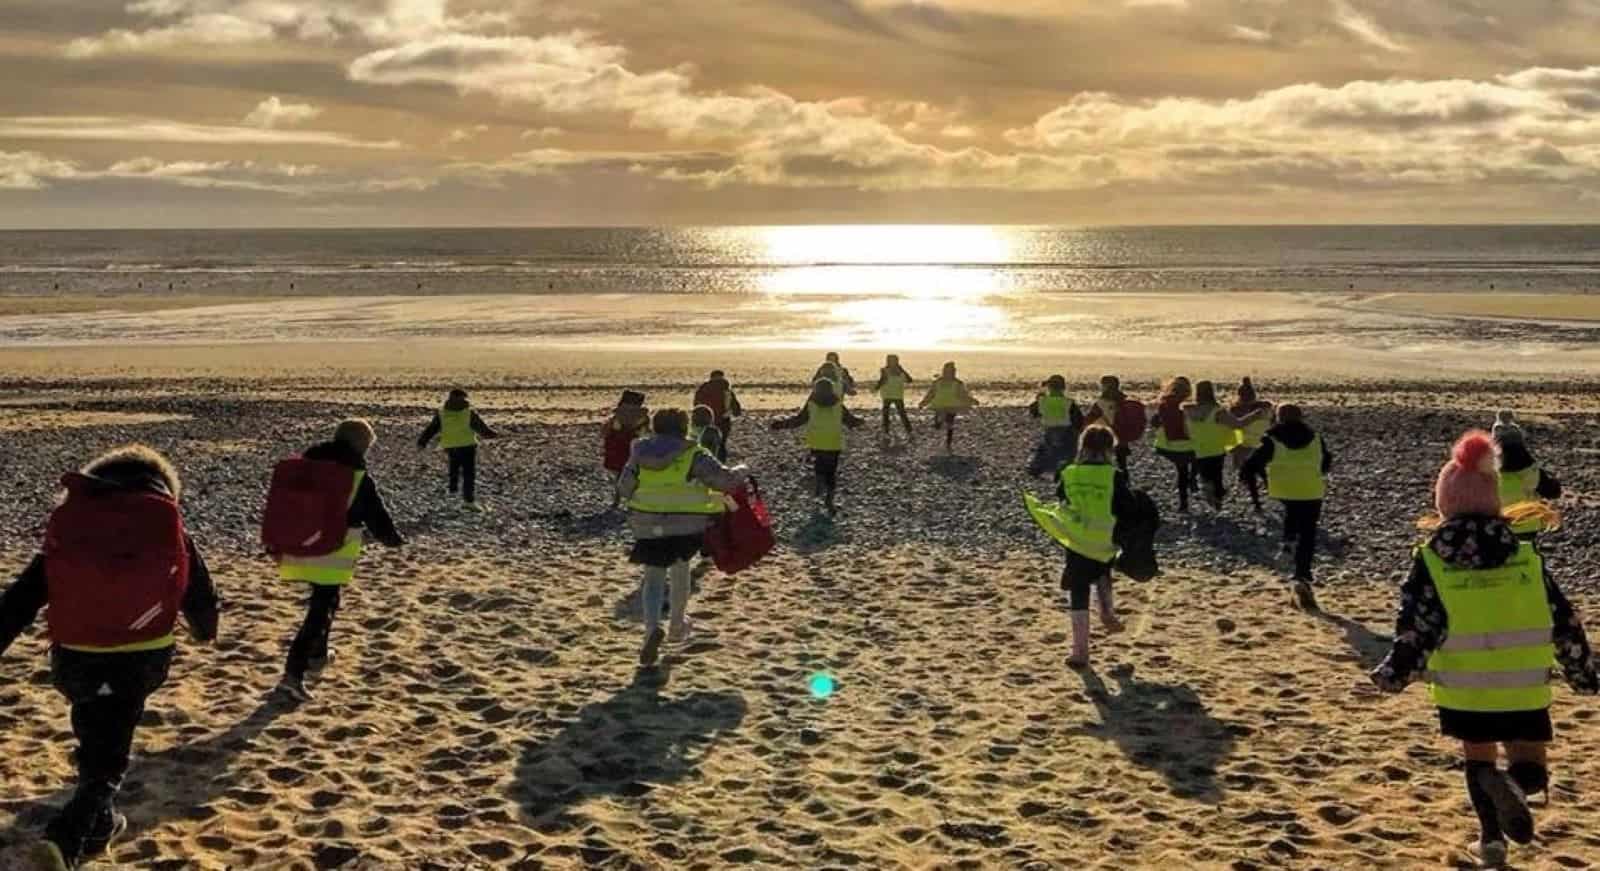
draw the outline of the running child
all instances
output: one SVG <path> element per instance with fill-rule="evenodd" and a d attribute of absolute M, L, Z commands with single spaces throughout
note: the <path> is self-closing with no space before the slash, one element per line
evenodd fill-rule
<path fill-rule="evenodd" d="M 891 427 L 891 412 L 896 410 L 908 439 L 913 438 L 913 428 L 907 413 L 904 399 L 907 387 L 914 383 L 914 379 L 901 365 L 898 355 L 890 354 L 880 372 L 879 379 L 874 389 L 879 395 L 882 401 L 882 425 L 885 438 L 889 435 Z"/>
<path fill-rule="evenodd" d="M 1220 510 L 1225 496 L 1224 473 L 1227 453 L 1236 443 L 1238 431 L 1266 417 L 1260 409 L 1242 418 L 1237 418 L 1218 404 L 1213 381 L 1203 380 L 1195 384 L 1195 401 L 1184 406 L 1193 451 L 1196 476 L 1205 488 L 1204 497 L 1214 512 Z"/>
<path fill-rule="evenodd" d="M 301 454 L 303 460 L 340 465 L 350 472 L 345 538 L 341 546 L 328 556 L 307 558 L 283 555 L 278 558 L 279 579 L 308 585 L 307 613 L 289 648 L 280 689 L 295 701 L 308 701 L 312 696 L 304 684 L 307 670 L 332 658 L 330 636 L 335 616 L 340 607 L 342 589 L 353 581 L 366 533 L 387 547 L 402 547 L 405 543 L 390 515 L 366 459 L 377 437 L 367 420 L 348 419 L 338 424 L 331 440 L 314 445 Z"/>
<path fill-rule="evenodd" d="M 643 566 L 641 600 L 646 634 L 638 656 L 641 667 L 655 666 L 664 640 L 677 644 L 687 639 L 690 629 L 687 611 L 691 590 L 690 563 L 701 551 L 709 521 L 726 510 L 725 494 L 744 485 L 748 476 L 744 466 L 729 468 L 689 439 L 689 416 L 679 408 L 656 411 L 652 421 L 653 434 L 636 441 L 618 483 L 618 492 L 628 505 L 630 527 L 636 539 L 629 556 L 630 562 Z M 662 602 L 671 584 L 667 633 L 661 630 Z"/>
<path fill-rule="evenodd" d="M 1554 521 L 1554 510 L 1544 505 L 1524 504 L 1508 512 L 1501 503 L 1492 436 L 1477 430 L 1460 438 L 1435 481 L 1436 516 L 1422 522 L 1429 538 L 1414 551 L 1409 578 L 1402 588 L 1393 647 L 1370 678 L 1384 692 L 1399 693 L 1415 680 L 1427 680 L 1444 736 L 1462 741 L 1467 794 L 1479 824 L 1479 836 L 1472 848 L 1485 867 L 1501 867 L 1507 860 L 1507 842 L 1530 843 L 1536 830 L 1526 795 L 1549 790 L 1548 745 L 1553 740 L 1551 670 L 1558 664 L 1569 686 L 1582 696 L 1600 692 L 1600 676 L 1581 621 L 1532 543 L 1519 540 L 1511 525 L 1518 516 L 1538 513 Z M 1507 769 L 1498 767 L 1503 747 Z"/>
<path fill-rule="evenodd" d="M 953 454 L 953 441 L 956 422 L 959 415 L 980 404 L 970 393 L 964 382 L 958 378 L 956 364 L 948 361 L 943 367 L 941 374 L 933 383 L 919 404 L 919 408 L 932 408 L 935 413 L 933 420 L 933 428 L 945 428 L 946 451 Z"/>
<path fill-rule="evenodd" d="M 1560 498 L 1562 491 L 1561 482 L 1536 459 L 1527 445 L 1524 431 L 1516 421 L 1513 411 L 1506 410 L 1498 413 L 1492 432 L 1499 459 L 1500 499 L 1506 507 L 1528 502 L 1553 501 Z M 1546 531 L 1546 526 L 1537 513 L 1514 524 L 1514 530 L 1519 536 L 1532 540 L 1540 533 Z"/>
<path fill-rule="evenodd" d="M 424 449 L 436 436 L 439 440 L 439 447 L 446 453 L 448 460 L 448 492 L 453 495 L 460 492 L 468 510 L 482 510 L 476 499 L 476 475 L 479 438 L 494 439 L 499 435 L 487 425 L 471 405 L 466 391 L 458 388 L 450 391 L 447 398 L 418 439 L 418 449 Z"/>
<path fill-rule="evenodd" d="M 1028 469 L 1030 476 L 1035 477 L 1056 472 L 1073 461 L 1076 454 L 1079 433 L 1083 430 L 1085 417 L 1077 403 L 1066 394 L 1067 385 L 1064 376 L 1052 375 L 1042 383 L 1043 389 L 1028 407 L 1028 415 L 1040 423 L 1042 430 L 1041 439 L 1035 450 Z"/>
<path fill-rule="evenodd" d="M 1248 424 L 1236 431 L 1235 443 L 1229 452 L 1232 468 L 1235 474 L 1240 473 L 1274 423 L 1273 404 L 1260 399 L 1250 377 L 1245 377 L 1237 389 L 1236 400 L 1229 412 L 1237 419 L 1251 418 Z M 1251 499 L 1253 510 L 1258 513 L 1263 511 L 1258 478 L 1252 477 L 1243 479 Z"/>
<path fill-rule="evenodd" d="M 1191 396 L 1192 388 L 1188 378 L 1180 376 L 1174 378 L 1164 386 L 1155 412 L 1150 419 L 1150 425 L 1156 429 L 1155 452 L 1172 463 L 1176 470 L 1179 508 L 1180 513 L 1188 513 L 1190 494 L 1195 488 L 1194 479 L 1195 450 L 1190 428 L 1189 417 L 1185 410 L 1185 404 Z"/>
<path fill-rule="evenodd" d="M 1323 438 L 1305 422 L 1302 410 L 1296 405 L 1286 404 L 1277 408 L 1277 422 L 1268 432 L 1239 473 L 1247 481 L 1266 476 L 1269 496 L 1284 505 L 1282 554 L 1287 557 L 1292 551 L 1294 568 L 1291 583 L 1295 604 L 1306 610 L 1315 610 L 1313 565 L 1316 541 L 1326 492 L 1326 477 L 1332 466 L 1333 457 Z"/>
<path fill-rule="evenodd" d="M 624 390 L 616 407 L 604 427 L 603 441 L 604 453 L 603 466 L 612 477 L 613 498 L 610 509 L 615 511 L 620 505 L 621 497 L 617 495 L 616 484 L 631 455 L 632 446 L 635 440 L 647 436 L 650 431 L 650 414 L 645 406 L 646 394 L 631 390 Z"/>
<path fill-rule="evenodd" d="M 1113 374 L 1100 377 L 1100 395 L 1088 409 L 1084 422 L 1085 426 L 1100 423 L 1111 428 L 1118 439 L 1115 451 L 1117 465 L 1124 471 L 1128 471 L 1132 447 L 1144 438 L 1147 427 L 1147 413 L 1143 404 L 1127 396 L 1121 388 L 1119 378 Z"/>
<path fill-rule="evenodd" d="M 149 697 L 166 682 L 176 648 L 174 629 L 179 612 L 185 616 L 191 639 L 205 644 L 217 637 L 218 599 L 204 559 L 185 530 L 179 504 L 182 493 L 179 475 L 167 459 L 147 446 L 135 445 L 110 451 L 63 480 L 64 494 L 48 521 L 43 549 L 0 596 L 0 655 L 44 608 L 50 637 L 51 681 L 69 703 L 78 778 L 73 796 L 48 824 L 35 856 L 40 868 L 69 869 L 104 853 L 129 824 L 114 802 L 128 769 L 134 736 Z"/>
<path fill-rule="evenodd" d="M 711 424 L 719 434 L 718 446 L 713 452 L 724 464 L 727 460 L 727 447 L 731 436 L 734 418 L 742 416 L 743 409 L 723 370 L 713 370 L 706 381 L 697 388 L 693 397 L 693 406 L 697 411 L 701 406 L 709 409 L 713 418 Z"/>
<path fill-rule="evenodd" d="M 813 386 L 812 394 L 796 415 L 772 423 L 773 430 L 784 430 L 805 427 L 806 445 L 812 455 L 815 479 L 815 495 L 824 501 L 825 510 L 830 517 L 836 515 L 836 493 L 838 485 L 838 470 L 846 442 L 845 429 L 860 427 L 865 421 L 847 410 L 840 399 L 834 392 L 834 384 L 826 379 L 819 379 Z"/>

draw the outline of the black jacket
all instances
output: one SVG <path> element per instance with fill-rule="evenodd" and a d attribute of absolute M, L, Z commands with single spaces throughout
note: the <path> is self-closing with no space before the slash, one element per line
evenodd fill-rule
<path fill-rule="evenodd" d="M 440 433 L 442 426 L 442 421 L 436 411 L 430 423 L 419 437 L 417 443 L 419 448 L 426 447 L 428 443 Z M 498 438 L 498 434 L 484 422 L 474 409 L 470 417 L 470 424 L 473 431 L 483 438 L 488 439 Z M 445 407 L 453 411 L 465 410 L 470 408 L 470 404 L 464 400 L 451 400 L 446 402 Z"/>
<path fill-rule="evenodd" d="M 380 542 L 390 547 L 402 545 L 404 541 L 395 526 L 376 482 L 366 465 L 364 457 L 351 447 L 341 442 L 331 441 L 318 444 L 302 453 L 307 460 L 331 461 L 365 473 L 348 513 L 348 523 L 351 528 L 365 528 Z"/>
<path fill-rule="evenodd" d="M 33 623 L 39 613 L 48 603 L 48 565 L 43 553 L 35 556 L 0 597 L 0 654 L 4 653 L 17 637 Z M 218 629 L 218 600 L 213 580 L 203 557 L 191 538 L 185 535 L 190 565 L 189 583 L 181 607 L 193 638 L 203 642 L 215 639 Z M 155 470 L 134 463 L 97 469 L 96 477 L 119 486 L 149 490 L 170 497 L 173 491 Z"/>
<path fill-rule="evenodd" d="M 1279 441 L 1289 448 L 1297 450 L 1309 446 L 1317 434 L 1305 422 L 1293 422 L 1272 427 L 1241 470 L 1240 479 L 1246 481 L 1265 477 L 1267 467 L 1274 457 L 1275 451 L 1274 442 Z M 1324 437 L 1322 441 L 1321 471 L 1325 476 L 1332 468 L 1333 456 Z"/>

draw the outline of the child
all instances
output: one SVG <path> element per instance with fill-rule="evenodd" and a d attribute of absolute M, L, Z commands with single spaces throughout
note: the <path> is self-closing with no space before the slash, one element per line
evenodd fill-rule
<path fill-rule="evenodd" d="M 1222 409 L 1218 403 L 1213 382 L 1202 380 L 1195 385 L 1195 401 L 1184 406 L 1193 449 L 1196 474 L 1208 489 L 1204 497 L 1214 511 L 1220 510 L 1225 496 L 1224 477 L 1225 457 L 1236 441 L 1236 432 L 1263 418 L 1265 414 L 1259 410 L 1241 419 Z"/>
<path fill-rule="evenodd" d="M 703 406 L 709 409 L 714 417 L 712 423 L 720 435 L 719 446 L 715 452 L 718 459 L 725 463 L 727 459 L 727 445 L 730 438 L 733 418 L 742 416 L 743 409 L 723 371 L 713 370 L 706 381 L 696 391 L 693 398 L 693 404 L 696 409 Z"/>
<path fill-rule="evenodd" d="M 906 388 L 915 381 L 901 365 L 898 355 L 890 354 L 880 372 L 879 380 L 874 389 L 880 396 L 882 401 L 882 417 L 883 435 L 887 438 L 891 428 L 891 411 L 896 409 L 908 439 L 913 438 L 913 429 L 905 405 L 904 399 Z"/>
<path fill-rule="evenodd" d="M 812 378 L 813 383 L 817 380 L 829 380 L 833 384 L 835 391 L 835 396 L 842 400 L 846 396 L 856 395 L 857 391 L 856 385 L 850 371 L 841 365 L 839 354 L 833 351 L 826 354 L 824 363 L 820 366 Z"/>
<path fill-rule="evenodd" d="M 1251 418 L 1250 422 L 1236 432 L 1235 445 L 1229 451 L 1233 470 L 1236 474 L 1241 472 L 1273 424 L 1273 403 L 1260 400 L 1250 377 L 1245 377 L 1237 389 L 1236 401 L 1229 412 L 1237 419 Z M 1258 479 L 1251 477 L 1244 479 L 1255 513 L 1263 512 Z"/>
<path fill-rule="evenodd" d="M 1030 510 L 1040 524 L 1068 550 L 1060 587 L 1069 594 L 1072 626 L 1072 650 L 1067 663 L 1077 669 L 1089 665 L 1089 610 L 1090 587 L 1097 587 L 1102 624 L 1109 633 L 1120 632 L 1123 627 L 1114 612 L 1110 574 L 1118 549 L 1115 542 L 1116 526 L 1119 517 L 1130 517 L 1137 510 L 1127 474 L 1113 465 L 1115 436 L 1109 428 L 1095 424 L 1084 431 L 1077 452 L 1077 463 L 1062 468 L 1057 477 L 1061 502 L 1058 506 L 1042 506 L 1030 501 Z"/>
<path fill-rule="evenodd" d="M 720 460 L 725 457 L 724 446 L 724 437 L 715 423 L 716 418 L 713 410 L 706 406 L 695 406 L 691 412 L 689 438 L 693 442 Z"/>
<path fill-rule="evenodd" d="M 687 609 L 691 588 L 689 561 L 700 553 L 709 521 L 726 510 L 725 494 L 744 485 L 748 476 L 744 467 L 727 468 L 689 439 L 689 417 L 681 409 L 665 409 L 654 413 L 653 434 L 636 442 L 618 483 L 618 492 L 627 502 L 635 541 L 629 560 L 644 567 L 641 597 L 646 636 L 638 656 L 641 667 L 655 666 L 663 640 L 680 643 L 690 634 Z M 669 632 L 664 635 L 660 627 L 662 600 L 670 580 Z"/>
<path fill-rule="evenodd" d="M 1492 433 L 1499 457 L 1499 494 L 1503 505 L 1510 506 L 1526 502 L 1559 499 L 1562 492 L 1561 482 L 1537 461 L 1527 446 L 1524 432 L 1516 421 L 1512 411 L 1499 411 Z M 1547 529 L 1538 516 L 1534 514 L 1514 525 L 1514 530 L 1521 537 L 1531 540 Z"/>
<path fill-rule="evenodd" d="M 613 482 L 613 499 L 609 510 L 616 510 L 620 504 L 620 496 L 616 495 L 616 484 L 630 456 L 634 441 L 650 433 L 650 416 L 645 404 L 646 394 L 630 390 L 624 390 L 618 403 L 604 428 L 604 468 L 611 474 Z"/>
<path fill-rule="evenodd" d="M 1157 454 L 1165 458 L 1173 464 L 1177 473 L 1179 511 L 1186 514 L 1189 510 L 1189 496 L 1194 487 L 1193 481 L 1195 454 L 1188 418 L 1183 406 L 1192 393 L 1189 378 L 1178 376 L 1164 386 L 1155 414 L 1150 418 L 1150 425 L 1156 427 L 1155 449 Z"/>
<path fill-rule="evenodd" d="M 355 471 L 347 516 L 348 528 L 344 545 L 330 556 L 311 559 L 283 556 L 279 561 L 279 579 L 310 585 L 306 617 L 290 645 L 280 688 L 295 701 L 308 701 L 312 698 L 303 681 L 314 661 L 325 662 L 333 656 L 329 644 L 332 624 L 341 602 L 341 589 L 353 580 L 363 543 L 363 529 L 387 547 L 400 547 L 406 543 L 392 521 L 374 477 L 367 468 L 366 456 L 377 440 L 371 425 L 363 419 L 349 419 L 337 424 L 332 440 L 315 445 L 301 455 L 307 460 L 336 463 Z"/>
<path fill-rule="evenodd" d="M 184 530 L 179 507 L 182 486 L 177 472 L 163 456 L 148 447 L 136 445 L 110 451 L 65 480 L 66 495 L 50 518 L 44 546 L 0 598 L 0 654 L 46 609 L 51 645 L 51 681 L 70 703 L 72 731 L 78 743 L 75 758 L 78 778 L 74 795 L 49 824 L 36 853 L 40 867 L 66 870 L 104 852 L 129 824 L 114 804 L 128 767 L 134 733 L 143 715 L 147 699 L 166 681 L 175 650 L 174 625 L 181 609 L 193 639 L 205 644 L 217 637 L 218 605 L 212 579 L 198 549 Z"/>
<path fill-rule="evenodd" d="M 467 509 L 477 511 L 482 510 L 476 499 L 476 469 L 479 438 L 492 439 L 497 437 L 497 433 L 487 426 L 471 405 L 466 391 L 460 388 L 451 390 L 442 406 L 417 441 L 418 449 L 424 449 L 436 435 L 448 459 L 448 492 L 454 494 L 460 490 Z"/>
<path fill-rule="evenodd" d="M 1295 602 L 1306 611 L 1317 608 L 1312 586 L 1315 582 L 1312 573 L 1316 539 L 1326 491 L 1326 478 L 1334 459 L 1324 440 L 1303 420 L 1303 412 L 1298 406 L 1287 404 L 1277 408 L 1277 423 L 1268 432 L 1239 473 L 1244 480 L 1267 477 L 1269 497 L 1282 502 L 1285 511 L 1282 551 L 1286 556 L 1292 549 L 1294 557 L 1294 573 L 1291 580 Z"/>
<path fill-rule="evenodd" d="M 1580 695 L 1600 692 L 1600 678 L 1582 624 L 1531 543 L 1519 541 L 1502 510 L 1492 437 L 1478 430 L 1458 440 L 1435 485 L 1436 517 L 1423 522 L 1430 536 L 1414 553 L 1410 575 L 1403 588 L 1392 649 L 1370 678 L 1384 692 L 1398 693 L 1416 678 L 1428 680 L 1443 734 L 1462 742 L 1468 796 L 1481 826 L 1476 851 L 1484 866 L 1499 867 L 1506 861 L 1506 839 L 1525 845 L 1534 837 L 1534 823 L 1525 794 L 1548 790 L 1547 745 L 1552 739 L 1550 668 L 1558 663 L 1569 685 Z M 1523 506 L 1523 510 L 1555 516 L 1547 506 Z M 1508 770 L 1498 767 L 1501 746 L 1505 748 Z"/>
<path fill-rule="evenodd" d="M 1040 422 L 1043 432 L 1028 469 L 1030 476 L 1036 477 L 1055 472 L 1073 461 L 1076 454 L 1078 435 L 1084 425 L 1084 415 L 1075 401 L 1066 395 L 1066 381 L 1062 375 L 1053 375 L 1042 383 L 1044 389 L 1028 407 L 1029 415 Z"/>
<path fill-rule="evenodd" d="M 773 430 L 783 430 L 806 426 L 806 444 L 812 454 L 815 476 L 816 496 L 823 499 L 827 513 L 831 518 L 836 512 L 836 495 L 839 464 L 845 445 L 845 428 L 855 428 L 865 423 L 862 419 L 848 411 L 834 392 L 833 382 L 820 378 L 813 386 L 812 394 L 796 415 L 773 423 Z"/>
<path fill-rule="evenodd" d="M 946 448 L 948 453 L 953 453 L 954 428 L 959 414 L 978 405 L 978 401 L 972 397 L 965 384 L 957 376 L 956 364 L 948 362 L 943 365 L 941 375 L 933 383 L 927 393 L 919 404 L 919 408 L 933 407 L 934 413 L 933 428 L 944 427 L 946 434 Z"/>
<path fill-rule="evenodd" d="M 1085 427 L 1097 423 L 1110 427 L 1117 438 L 1115 453 L 1117 466 L 1127 472 L 1132 446 L 1143 438 L 1147 428 L 1146 411 L 1142 403 L 1130 398 L 1121 390 L 1119 377 L 1112 375 L 1105 375 L 1100 378 L 1100 396 L 1089 409 L 1084 420 Z"/>

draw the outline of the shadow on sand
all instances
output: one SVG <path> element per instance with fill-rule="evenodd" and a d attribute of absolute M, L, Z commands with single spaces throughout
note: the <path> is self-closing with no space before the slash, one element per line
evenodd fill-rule
<path fill-rule="evenodd" d="M 1216 781 L 1218 767 L 1232 752 L 1235 740 L 1225 724 L 1211 715 L 1196 693 L 1186 685 L 1137 681 L 1132 666 L 1120 666 L 1109 671 L 1117 685 L 1114 693 L 1094 671 L 1082 672 L 1086 691 L 1101 716 L 1101 723 L 1083 727 L 1082 734 L 1112 740 L 1131 762 L 1163 774 L 1175 796 L 1210 804 L 1219 804 L 1223 794 Z"/>
<path fill-rule="evenodd" d="M 196 814 L 215 813 L 204 807 L 228 790 L 230 780 L 222 776 L 230 761 L 244 751 L 280 716 L 293 710 L 295 705 L 274 692 L 245 718 L 224 732 L 194 743 L 180 744 L 152 755 L 135 755 L 116 805 L 130 820 L 124 843 L 172 818 L 201 818 Z M 18 801 L 0 801 L 0 808 L 16 813 L 12 826 L 0 832 L 0 848 L 6 848 L 38 837 L 51 817 L 68 801 L 74 788 L 69 784 L 48 796 Z"/>
<path fill-rule="evenodd" d="M 524 744 L 511 793 L 529 823 L 544 832 L 561 831 L 577 824 L 568 817 L 570 809 L 598 796 L 642 797 L 661 785 L 677 783 L 693 776 L 720 736 L 738 729 L 748 710 L 742 696 L 729 692 L 695 692 L 675 698 L 662 695 L 669 677 L 666 665 L 653 669 L 639 669 L 632 682 L 609 699 L 588 705 L 554 735 Z"/>
<path fill-rule="evenodd" d="M 1393 641 L 1392 636 L 1377 634 L 1363 624 L 1350 618 L 1318 611 L 1314 614 L 1316 618 L 1343 631 L 1345 643 L 1358 658 L 1363 671 L 1369 671 L 1377 666 L 1387 654 Z"/>

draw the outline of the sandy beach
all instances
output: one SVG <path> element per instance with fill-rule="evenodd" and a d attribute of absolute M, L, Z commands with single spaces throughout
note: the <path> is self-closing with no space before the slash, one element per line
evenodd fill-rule
<path fill-rule="evenodd" d="M 1062 556 L 1021 510 L 1034 431 L 1022 408 L 1032 378 L 1063 368 L 1083 401 L 1088 377 L 1122 367 L 1146 398 L 1165 358 L 1133 364 L 996 352 L 957 356 L 986 407 L 962 424 L 956 458 L 940 457 L 928 436 L 904 450 L 879 446 L 875 424 L 852 439 L 837 522 L 817 516 L 798 439 L 764 425 L 799 404 L 814 350 L 637 355 L 462 347 L 429 341 L 4 349 L 0 458 L 15 495 L 0 512 L 0 568 L 12 573 L 31 555 L 57 476 L 108 445 L 140 439 L 172 454 L 187 477 L 186 514 L 228 603 L 215 649 L 184 645 L 169 685 L 153 698 L 122 802 L 133 829 L 111 858 L 131 868 L 1017 867 L 1376 868 L 1455 867 L 1474 832 L 1456 755 L 1419 686 L 1396 699 L 1372 694 L 1363 674 L 1385 651 L 1395 595 L 1438 464 L 1452 436 L 1515 407 L 1543 461 L 1565 479 L 1568 526 L 1546 542 L 1552 566 L 1579 608 L 1596 605 L 1599 394 L 1580 368 L 1561 381 L 1366 367 L 1364 381 L 1317 357 L 1254 373 L 1270 399 L 1302 402 L 1339 457 L 1319 564 L 1323 617 L 1291 611 L 1276 561 L 1276 532 L 1235 493 L 1222 514 L 1185 523 L 1174 515 L 1169 470 L 1140 447 L 1133 473 L 1169 513 L 1159 544 L 1165 577 L 1117 584 L 1127 634 L 1097 640 L 1092 674 L 1066 669 L 1068 621 L 1057 584 Z M 706 578 L 692 608 L 697 634 L 654 674 L 637 673 L 636 575 L 619 515 L 607 515 L 597 427 L 622 384 L 645 384 L 656 407 L 687 400 L 695 377 L 715 363 L 730 369 L 753 411 L 733 432 L 736 457 L 756 470 L 779 521 L 780 550 L 747 575 Z M 348 414 L 371 417 L 381 435 L 372 466 L 411 545 L 399 553 L 370 549 L 333 633 L 338 656 L 316 680 L 317 699 L 296 709 L 270 694 L 301 607 L 300 590 L 278 582 L 255 544 L 268 467 Z M 31 839 L 72 780 L 65 706 L 49 686 L 44 640 L 33 635 L 0 662 L 0 856 Z M 1518 867 L 1590 868 L 1600 854 L 1600 815 L 1589 800 L 1600 775 L 1600 719 L 1592 704 L 1557 689 L 1553 802 L 1539 811 L 1540 843 L 1516 853 Z M 444 497 L 442 457 L 411 445 L 445 387 L 459 382 L 505 439 L 486 447 L 480 485 L 493 513 L 472 516 Z M 836 695 L 812 699 L 806 679 L 819 670 L 837 677 Z M 1229 356 L 1193 376 L 1234 377 L 1250 366 Z M 865 378 L 876 356 L 854 351 L 844 360 Z M 941 357 L 908 352 L 908 366 L 924 375 Z"/>

